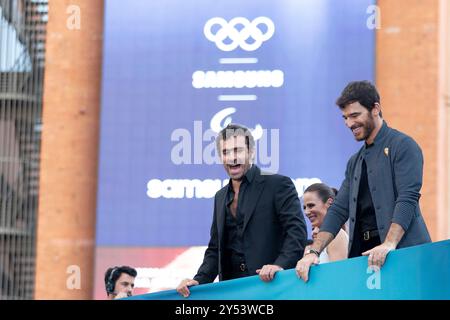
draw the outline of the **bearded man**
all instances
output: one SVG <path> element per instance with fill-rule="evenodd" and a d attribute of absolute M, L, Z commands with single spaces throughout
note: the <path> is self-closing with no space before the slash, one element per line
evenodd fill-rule
<path fill-rule="evenodd" d="M 308 281 L 309 270 L 311 265 L 319 263 L 320 253 L 334 238 L 345 222 L 349 220 L 349 257 L 368 256 L 368 265 L 374 269 L 381 268 L 391 250 L 427 243 L 431 241 L 428 231 L 420 210 L 419 203 L 423 172 L 423 157 L 421 149 L 413 139 L 405 134 L 389 127 L 382 117 L 380 97 L 375 86 L 368 81 L 356 81 L 347 84 L 336 103 L 340 108 L 346 126 L 352 131 L 355 140 L 365 142 L 358 152 L 352 156 L 348 162 L 344 181 L 335 200 L 329 209 L 317 237 L 302 259 L 297 262 L 296 274 L 305 281 Z"/>

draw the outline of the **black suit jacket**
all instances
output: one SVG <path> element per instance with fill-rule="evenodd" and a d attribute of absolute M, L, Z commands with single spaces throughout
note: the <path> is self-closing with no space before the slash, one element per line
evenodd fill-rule
<path fill-rule="evenodd" d="M 286 269 L 294 268 L 297 262 L 302 256 L 307 236 L 306 226 L 298 195 L 292 180 L 288 177 L 276 174 L 261 174 L 260 168 L 256 168 L 256 173 L 253 181 L 245 196 L 249 198 L 246 207 L 240 209 L 244 214 L 243 239 L 243 246 L 246 264 L 250 275 L 256 274 L 256 270 L 267 264 L 274 264 Z M 214 212 L 208 247 L 205 253 L 203 262 L 194 278 L 201 284 L 213 282 L 217 275 L 222 280 L 224 245 L 224 228 L 225 224 L 227 185 L 216 193 L 214 203 Z"/>

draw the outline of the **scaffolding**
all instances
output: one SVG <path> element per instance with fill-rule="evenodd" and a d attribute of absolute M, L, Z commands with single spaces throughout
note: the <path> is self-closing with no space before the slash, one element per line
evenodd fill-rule
<path fill-rule="evenodd" d="M 48 0 L 0 0 L 0 164 L 0 299 L 33 299 L 34 291 L 37 207 L 38 203 L 40 149 L 42 104 L 45 51 L 46 26 L 48 18 Z"/>

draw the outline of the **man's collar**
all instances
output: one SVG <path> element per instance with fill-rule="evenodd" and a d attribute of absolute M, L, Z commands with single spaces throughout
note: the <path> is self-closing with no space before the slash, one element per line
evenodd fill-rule
<path fill-rule="evenodd" d="M 375 138 L 373 143 L 369 145 L 367 145 L 366 141 L 364 144 L 364 148 L 369 148 L 378 143 L 384 138 L 388 130 L 388 128 L 387 123 L 383 120 L 382 120 L 383 122 L 381 127 Z"/>
<path fill-rule="evenodd" d="M 252 164 L 251 166 L 246 173 L 245 176 L 249 183 L 251 184 L 255 177 L 257 169 L 256 170 L 256 165 Z"/>

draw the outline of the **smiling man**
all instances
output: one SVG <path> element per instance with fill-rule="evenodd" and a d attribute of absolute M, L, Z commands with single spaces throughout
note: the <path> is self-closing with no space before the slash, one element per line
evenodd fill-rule
<path fill-rule="evenodd" d="M 229 280 L 258 274 L 263 281 L 271 281 L 279 270 L 294 268 L 298 259 L 302 256 L 307 235 L 306 227 L 297 192 L 291 179 L 285 176 L 274 174 L 263 174 L 257 166 L 253 164 L 255 152 L 255 143 L 252 134 L 246 127 L 235 124 L 230 124 L 220 132 L 216 140 L 218 150 L 226 172 L 230 178 L 229 184 L 217 192 L 215 196 L 213 220 L 211 228 L 209 245 L 205 253 L 203 262 L 194 279 L 184 279 L 176 289 L 184 298 L 190 295 L 189 286 L 213 282 L 218 274 L 220 280 Z"/>
<path fill-rule="evenodd" d="M 368 265 L 376 269 L 382 267 L 388 254 L 392 250 L 430 242 L 431 240 L 420 210 L 419 202 L 423 170 L 423 158 L 421 149 L 412 138 L 394 129 L 388 127 L 382 116 L 379 93 L 369 81 L 350 82 L 345 88 L 336 103 L 340 108 L 345 124 L 351 131 L 356 140 L 365 142 L 358 152 L 352 156 L 348 162 L 344 181 L 335 200 L 329 209 L 318 234 L 306 255 L 297 263 L 296 270 L 298 276 L 307 281 L 311 265 L 319 263 L 320 253 L 334 238 L 344 223 L 349 219 L 349 257 L 368 256 Z"/>

